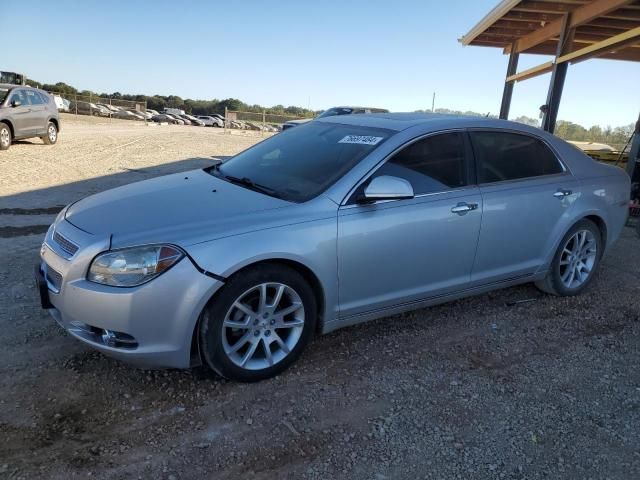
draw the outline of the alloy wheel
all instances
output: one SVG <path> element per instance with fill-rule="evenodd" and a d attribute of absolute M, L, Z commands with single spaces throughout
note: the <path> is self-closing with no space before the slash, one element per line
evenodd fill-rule
<path fill-rule="evenodd" d="M 569 238 L 563 248 L 560 258 L 559 266 L 560 270 L 560 279 L 565 287 L 573 289 L 578 288 L 586 282 L 592 273 L 597 257 L 597 242 L 593 233 L 589 230 L 579 230 Z"/>
<path fill-rule="evenodd" d="M 48 134 L 49 140 L 54 144 L 57 138 L 57 131 L 56 127 L 52 124 L 50 124 L 48 128 Z"/>
<path fill-rule="evenodd" d="M 11 139 L 10 133 L 7 127 L 0 129 L 0 144 L 4 147 L 5 147 L 9 146 Z"/>
<path fill-rule="evenodd" d="M 294 289 L 285 284 L 273 282 L 257 285 L 246 291 L 236 299 L 225 316 L 222 328 L 222 341 L 224 352 L 233 363 L 242 368 L 250 370 L 260 370 L 270 367 L 286 358 L 300 340 L 305 325 L 305 311 L 301 297 Z"/>

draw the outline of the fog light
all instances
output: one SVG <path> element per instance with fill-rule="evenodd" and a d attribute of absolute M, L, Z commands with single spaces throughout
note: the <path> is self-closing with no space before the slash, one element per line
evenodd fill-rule
<path fill-rule="evenodd" d="M 117 337 L 115 333 L 109 330 L 104 330 L 104 332 L 101 336 L 102 341 L 104 345 L 111 347 L 116 347 Z"/>

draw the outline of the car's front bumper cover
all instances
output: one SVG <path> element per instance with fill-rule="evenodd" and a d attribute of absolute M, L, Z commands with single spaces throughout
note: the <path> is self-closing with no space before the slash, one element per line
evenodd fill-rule
<path fill-rule="evenodd" d="M 130 288 L 113 287 L 90 282 L 85 278 L 89 263 L 94 255 L 83 257 L 82 250 L 70 258 L 63 258 L 47 244 L 52 242 L 50 231 L 41 251 L 41 262 L 36 271 L 36 282 L 42 301 L 42 305 L 69 334 L 110 356 L 144 367 L 163 367 L 186 368 L 191 365 L 191 347 L 194 330 L 201 312 L 210 298 L 223 285 L 221 281 L 201 273 L 188 258 L 184 258 L 165 273 L 145 284 Z M 48 268 L 59 276 L 59 284 L 51 281 L 51 275 L 47 275 Z M 66 237 L 72 234 L 67 226 Z"/>

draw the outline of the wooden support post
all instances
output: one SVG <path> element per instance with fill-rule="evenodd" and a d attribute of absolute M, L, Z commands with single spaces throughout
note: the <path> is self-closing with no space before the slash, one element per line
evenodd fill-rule
<path fill-rule="evenodd" d="M 542 128 L 550 133 L 554 133 L 561 98 L 568 67 L 568 62 L 557 63 L 557 59 L 563 55 L 571 51 L 575 29 L 570 27 L 570 14 L 566 13 L 563 18 L 562 28 L 558 43 L 556 55 L 556 60 L 553 67 L 542 123 Z"/>
<path fill-rule="evenodd" d="M 501 105 L 499 118 L 507 120 L 508 119 L 510 107 L 515 81 L 510 81 L 508 78 L 516 73 L 519 57 L 519 53 L 513 48 L 510 54 L 507 71 L 503 93 Z"/>

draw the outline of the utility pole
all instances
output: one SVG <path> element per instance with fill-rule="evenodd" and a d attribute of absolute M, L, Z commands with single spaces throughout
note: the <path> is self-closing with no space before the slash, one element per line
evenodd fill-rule
<path fill-rule="evenodd" d="M 435 101 L 436 93 L 434 90 L 432 100 L 432 105 L 431 112 L 434 113 L 435 111 Z"/>

